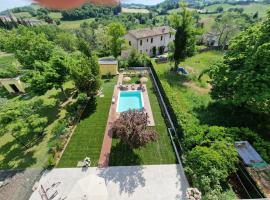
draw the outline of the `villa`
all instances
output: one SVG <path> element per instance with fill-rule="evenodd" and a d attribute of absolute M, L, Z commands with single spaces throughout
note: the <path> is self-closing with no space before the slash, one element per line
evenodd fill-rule
<path fill-rule="evenodd" d="M 158 27 L 154 27 L 142 29 L 131 30 L 125 35 L 125 39 L 128 40 L 129 46 L 135 48 L 138 52 L 142 53 L 146 53 L 147 55 L 152 56 L 163 54 L 163 53 L 168 51 L 168 44 L 174 40 L 174 29 L 173 29 L 168 26 L 162 26 Z"/>

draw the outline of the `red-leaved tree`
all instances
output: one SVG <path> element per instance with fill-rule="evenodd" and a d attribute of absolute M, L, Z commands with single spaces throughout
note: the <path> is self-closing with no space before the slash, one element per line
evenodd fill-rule
<path fill-rule="evenodd" d="M 119 118 L 115 121 L 112 128 L 113 134 L 114 134 L 121 139 L 121 140 L 132 148 L 139 148 L 146 145 L 148 142 L 155 141 L 157 138 L 157 134 L 155 130 L 148 128 L 147 129 L 148 120 L 148 116 L 145 112 L 137 110 L 131 111 L 133 110 L 129 110 L 129 111 L 121 113 Z"/>

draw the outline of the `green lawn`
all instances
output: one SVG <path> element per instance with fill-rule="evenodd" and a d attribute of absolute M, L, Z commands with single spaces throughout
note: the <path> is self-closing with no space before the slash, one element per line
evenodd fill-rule
<path fill-rule="evenodd" d="M 99 157 L 104 135 L 105 129 L 107 122 L 109 110 L 110 108 L 114 85 L 116 84 L 117 76 L 109 82 L 104 82 L 102 86 L 104 95 L 104 97 L 97 97 L 95 101 L 91 101 L 87 107 L 65 151 L 57 167 L 76 167 L 78 161 L 83 160 L 87 156 L 91 157 L 92 165 L 97 167 Z"/>
<path fill-rule="evenodd" d="M 78 29 L 83 22 L 92 22 L 93 20 L 93 18 L 89 18 L 91 19 L 87 19 L 72 21 L 61 21 L 61 25 L 60 23 L 59 28 L 71 30 L 72 29 Z"/>
<path fill-rule="evenodd" d="M 44 100 L 44 109 L 41 110 L 39 114 L 48 118 L 48 124 L 45 130 L 45 137 L 41 139 L 34 142 L 34 145 L 26 149 L 15 140 L 10 134 L 6 134 L 0 137 L 0 169 L 16 169 L 33 168 L 46 167 L 48 163 L 48 153 L 53 136 L 52 137 L 51 130 L 52 128 L 58 120 L 64 117 L 66 113 L 65 109 L 61 108 L 60 105 L 65 101 L 62 92 L 59 90 L 52 89 L 42 96 L 28 97 L 23 97 L 17 96 L 9 100 L 15 103 L 21 101 L 28 101 L 32 99 L 40 98 Z M 71 82 L 67 82 L 64 87 L 67 91 L 75 87 Z M 52 107 L 52 102 L 56 100 L 58 103 Z M 18 137 L 23 141 L 24 136 Z"/>
<path fill-rule="evenodd" d="M 174 164 L 177 162 L 171 142 L 168 134 L 166 125 L 162 116 L 160 107 L 156 96 L 154 92 L 151 80 L 147 81 L 147 87 L 150 101 L 153 114 L 155 122 L 155 128 L 158 134 L 158 140 L 154 142 L 147 144 L 147 146 L 140 149 L 135 150 L 131 150 L 128 146 L 121 143 L 119 139 L 115 138 L 113 140 L 111 152 L 109 166 L 118 166 L 139 165 L 162 164 Z"/>
<path fill-rule="evenodd" d="M 173 67 L 174 63 L 164 63 L 156 65 L 156 69 L 159 74 L 163 77 L 160 78 L 164 78 L 168 80 L 168 82 L 175 81 L 181 83 L 185 81 L 189 81 L 191 80 L 195 83 L 193 84 L 197 84 L 199 83 L 197 79 L 203 70 L 207 69 L 213 64 L 217 62 L 222 59 L 223 53 L 219 51 L 209 51 L 207 52 L 199 53 L 192 57 L 188 58 L 183 62 L 180 63 L 180 67 L 181 65 L 191 73 L 187 76 L 178 76 L 180 75 L 175 76 L 167 73 Z M 209 79 L 208 75 L 204 75 L 201 79 L 204 83 L 209 80 Z"/>

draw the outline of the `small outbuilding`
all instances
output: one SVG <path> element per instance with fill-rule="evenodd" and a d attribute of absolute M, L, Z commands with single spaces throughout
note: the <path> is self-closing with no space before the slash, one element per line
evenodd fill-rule
<path fill-rule="evenodd" d="M 109 74 L 112 75 L 117 75 L 118 73 L 118 61 L 112 58 L 102 58 L 98 61 L 100 68 L 100 72 L 101 76 L 105 76 Z"/>
<path fill-rule="evenodd" d="M 0 86 L 4 87 L 9 93 L 17 94 L 18 93 L 25 93 L 25 87 L 24 83 L 20 80 L 20 77 L 15 77 L 17 78 L 6 78 L 0 79 Z"/>

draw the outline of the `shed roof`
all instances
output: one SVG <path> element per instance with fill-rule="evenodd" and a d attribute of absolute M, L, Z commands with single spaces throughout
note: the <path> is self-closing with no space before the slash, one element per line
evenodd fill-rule
<path fill-rule="evenodd" d="M 140 29 L 132 30 L 128 31 L 128 34 L 130 34 L 134 37 L 138 39 L 142 38 L 155 36 L 160 35 L 167 34 L 173 31 L 173 29 L 168 26 L 159 26 L 161 27 L 156 27 Z"/>
<path fill-rule="evenodd" d="M 237 141 L 239 142 L 235 142 L 235 146 L 239 155 L 243 161 L 246 165 L 252 165 L 256 163 L 260 163 L 265 161 L 261 158 L 261 157 L 252 146 L 248 141 Z"/>
<path fill-rule="evenodd" d="M 103 58 L 99 59 L 98 63 L 100 64 L 113 65 L 117 65 L 118 63 L 118 61 L 114 59 L 110 58 Z"/>

